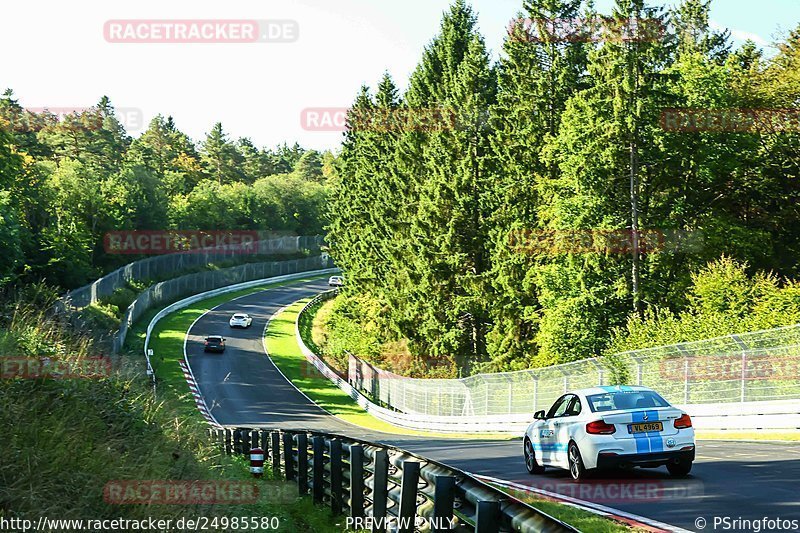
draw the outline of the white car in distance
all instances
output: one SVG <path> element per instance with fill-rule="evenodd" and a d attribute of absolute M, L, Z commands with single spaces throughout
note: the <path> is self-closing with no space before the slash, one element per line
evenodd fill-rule
<path fill-rule="evenodd" d="M 330 287 L 343 287 L 344 285 L 344 278 L 341 276 L 331 276 L 329 279 L 328 283 Z"/>
<path fill-rule="evenodd" d="M 245 313 L 237 313 L 232 316 L 229 322 L 231 328 L 248 328 L 252 323 L 252 317 Z"/>
<path fill-rule="evenodd" d="M 604 386 L 568 392 L 557 399 L 549 410 L 536 412 L 533 421 L 526 430 L 523 443 L 526 468 L 530 474 L 542 474 L 546 467 L 567 469 L 574 480 L 581 480 L 592 470 L 620 467 L 627 468 L 636 467 L 653 468 L 665 466 L 672 476 L 681 477 L 688 475 L 695 457 L 695 435 L 690 416 L 671 405 L 652 389 L 639 386 Z"/>

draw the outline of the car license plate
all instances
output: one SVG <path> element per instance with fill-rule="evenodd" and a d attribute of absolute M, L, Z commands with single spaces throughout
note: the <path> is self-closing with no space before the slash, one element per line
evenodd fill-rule
<path fill-rule="evenodd" d="M 653 422 L 649 423 L 640 423 L 632 424 L 628 425 L 629 434 L 630 433 L 655 432 L 659 432 L 663 431 L 663 426 L 662 422 Z"/>

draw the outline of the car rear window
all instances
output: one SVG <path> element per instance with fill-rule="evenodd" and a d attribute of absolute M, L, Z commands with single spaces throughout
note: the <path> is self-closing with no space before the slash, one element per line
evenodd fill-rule
<path fill-rule="evenodd" d="M 669 403 L 654 391 L 615 391 L 599 394 L 586 396 L 592 412 L 598 412 L 618 410 L 624 410 L 648 408 L 669 407 Z"/>
<path fill-rule="evenodd" d="M 222 340 L 223 339 L 219 336 L 211 336 L 206 339 L 209 341 L 213 341 L 217 342 Z"/>

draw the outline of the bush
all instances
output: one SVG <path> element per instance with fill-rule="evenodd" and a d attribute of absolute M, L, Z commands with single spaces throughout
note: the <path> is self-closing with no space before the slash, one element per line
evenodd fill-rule
<path fill-rule="evenodd" d="M 616 329 L 607 353 L 612 353 L 706 339 L 727 335 L 768 329 L 800 323 L 800 283 L 793 280 L 780 280 L 772 274 L 760 272 L 752 276 L 747 275 L 747 266 L 724 256 L 693 275 L 688 297 L 689 307 L 677 314 L 667 309 L 654 308 L 647 311 L 642 319 L 636 316 L 630 317 L 625 327 Z"/>
<path fill-rule="evenodd" d="M 102 304 L 105 304 L 111 308 L 115 308 L 117 317 L 121 319 L 126 310 L 138 296 L 139 292 L 127 287 L 122 287 L 115 290 L 113 294 L 103 300 Z"/>
<path fill-rule="evenodd" d="M 333 300 L 326 302 L 314 312 L 310 333 L 306 330 L 304 338 L 311 341 L 315 350 L 324 357 L 329 364 L 340 371 L 346 371 L 348 367 L 348 352 L 383 369 L 411 377 L 442 378 L 452 378 L 457 376 L 455 361 L 451 358 L 441 358 L 433 359 L 414 355 L 407 339 L 399 338 L 395 334 L 384 327 L 385 320 L 381 314 L 386 311 L 378 300 L 367 295 L 344 293 Z"/>

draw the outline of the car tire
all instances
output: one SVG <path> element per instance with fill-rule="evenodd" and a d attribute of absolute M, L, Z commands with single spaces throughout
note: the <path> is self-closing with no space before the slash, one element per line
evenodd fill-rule
<path fill-rule="evenodd" d="M 531 441 L 527 437 L 524 442 L 524 453 L 526 468 L 530 474 L 534 475 L 543 474 L 545 471 L 545 467 L 541 465 L 537 462 Z"/>
<path fill-rule="evenodd" d="M 687 476 L 690 472 L 692 468 L 692 461 L 685 460 L 681 460 L 676 463 L 667 463 L 667 469 L 671 476 L 676 477 L 683 477 Z"/>
<path fill-rule="evenodd" d="M 568 448 L 568 460 L 570 476 L 575 481 L 579 481 L 584 480 L 587 476 L 587 471 L 582 460 L 579 448 L 575 442 L 570 442 Z"/>

